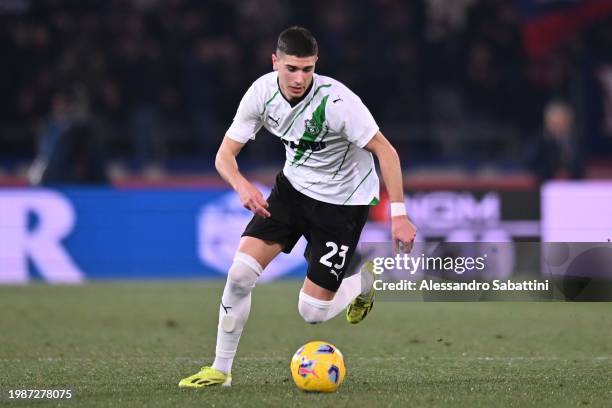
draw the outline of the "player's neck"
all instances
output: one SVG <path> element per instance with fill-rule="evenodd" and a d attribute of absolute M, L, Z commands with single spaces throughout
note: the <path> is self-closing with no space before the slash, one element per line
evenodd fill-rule
<path fill-rule="evenodd" d="M 292 99 L 287 98 L 279 84 L 277 77 L 277 85 L 283 98 L 289 103 L 292 108 L 294 107 L 307 97 L 306 96 L 310 93 L 310 92 L 314 84 L 314 76 L 310 84 L 301 97 Z"/>

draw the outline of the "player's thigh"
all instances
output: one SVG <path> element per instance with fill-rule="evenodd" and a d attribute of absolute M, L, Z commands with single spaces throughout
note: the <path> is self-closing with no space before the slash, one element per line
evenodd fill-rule
<path fill-rule="evenodd" d="M 335 292 L 324 288 L 319 285 L 306 277 L 303 284 L 302 291 L 308 295 L 321 300 L 331 300 L 335 297 Z M 348 268 L 345 274 L 356 270 L 363 261 L 363 257 L 360 253 L 359 250 L 355 250 L 348 264 Z M 344 273 L 343 276 L 344 279 Z"/>
<path fill-rule="evenodd" d="M 315 284 L 322 288 L 332 292 L 336 292 L 342 281 L 358 244 L 360 235 L 368 216 L 368 208 L 364 206 L 339 208 L 328 207 L 325 211 L 321 211 L 322 216 L 320 220 L 324 223 L 327 217 L 328 224 L 320 223 L 309 230 L 307 236 L 309 242 L 306 254 L 308 265 L 307 278 Z"/>
<path fill-rule="evenodd" d="M 242 233 L 241 247 L 258 255 L 257 259 L 261 262 L 261 266 L 265 267 L 278 253 L 278 248 L 286 253 L 290 253 L 302 234 L 302 229 L 295 223 L 295 210 L 296 204 L 293 198 L 292 188 L 281 172 L 267 201 L 269 205 L 268 210 L 272 216 L 264 218 L 255 214 Z"/>
<path fill-rule="evenodd" d="M 242 236 L 239 244 L 238 251 L 245 253 L 255 259 L 264 270 L 270 262 L 283 250 L 283 245 L 279 243 L 249 236 Z"/>

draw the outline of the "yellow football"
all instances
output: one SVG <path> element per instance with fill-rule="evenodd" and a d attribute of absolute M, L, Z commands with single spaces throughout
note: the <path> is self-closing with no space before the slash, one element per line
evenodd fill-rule
<path fill-rule="evenodd" d="M 295 383 L 298 388 L 304 391 L 313 392 L 335 392 L 342 383 L 346 374 L 346 370 L 342 353 L 333 344 L 322 341 L 312 341 L 299 348 L 295 353 L 291 361 L 290 367 L 292 376 Z"/>

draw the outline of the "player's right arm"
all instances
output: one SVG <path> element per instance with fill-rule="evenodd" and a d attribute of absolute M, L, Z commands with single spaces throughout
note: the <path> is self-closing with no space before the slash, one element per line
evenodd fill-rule
<path fill-rule="evenodd" d="M 262 95 L 261 86 L 256 81 L 246 92 L 240 103 L 233 121 L 225 136 L 217 153 L 215 161 L 215 167 L 223 179 L 238 193 L 243 206 L 256 214 L 266 218 L 271 216 L 267 209 L 268 205 L 261 192 L 240 173 L 236 159 L 243 146 L 250 140 L 254 139 L 262 124 L 260 112 L 266 95 Z"/>
<path fill-rule="evenodd" d="M 268 204 L 260 191 L 242 175 L 239 170 L 236 158 L 239 153 L 245 144 L 234 140 L 227 136 L 224 138 L 215 158 L 215 166 L 218 172 L 225 181 L 237 192 L 244 207 L 256 214 L 266 218 L 271 217 L 268 209 Z"/>

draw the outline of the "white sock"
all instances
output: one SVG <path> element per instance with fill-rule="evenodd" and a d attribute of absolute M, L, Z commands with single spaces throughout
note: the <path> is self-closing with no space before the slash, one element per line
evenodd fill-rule
<path fill-rule="evenodd" d="M 363 282 L 366 284 L 362 286 L 362 275 L 360 272 L 343 280 L 333 299 L 329 301 L 321 300 L 313 297 L 301 291 L 299 295 L 298 310 L 300 314 L 306 322 L 313 324 L 324 322 L 336 316 L 340 313 L 362 292 L 362 287 L 366 293 L 371 287 L 371 283 Z"/>
<path fill-rule="evenodd" d="M 331 319 L 346 309 L 346 308 L 358 295 L 362 293 L 362 273 L 360 271 L 355 274 L 343 280 L 331 303 L 328 313 L 327 320 Z M 370 289 L 365 288 L 365 293 Z"/>
<path fill-rule="evenodd" d="M 262 271 L 261 267 L 254 258 L 246 254 L 238 252 L 229 271 L 219 310 L 219 319 L 216 348 L 216 356 L 212 367 L 226 373 L 230 373 L 240 338 L 250 312 L 251 302 L 251 292 L 258 278 Z"/>
<path fill-rule="evenodd" d="M 300 289 L 298 305 L 298 312 L 307 323 L 314 324 L 321 323 L 328 320 L 328 316 L 332 300 L 327 301 L 319 299 L 306 294 Z"/>
<path fill-rule="evenodd" d="M 226 358 L 216 356 L 214 362 L 212 366 L 216 369 L 226 374 L 231 372 L 231 370 L 233 363 L 234 357 Z"/>

